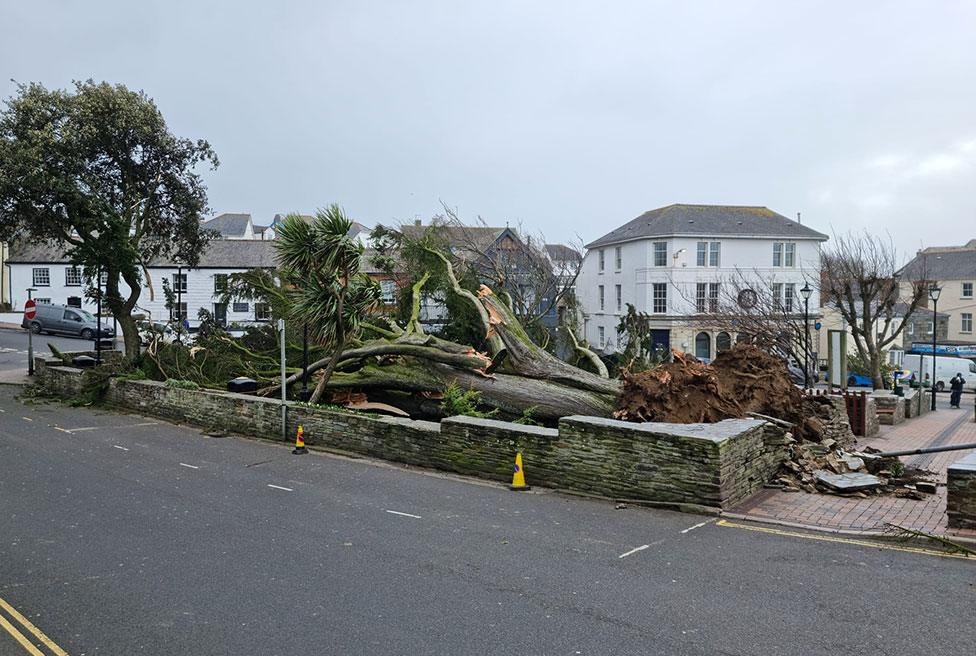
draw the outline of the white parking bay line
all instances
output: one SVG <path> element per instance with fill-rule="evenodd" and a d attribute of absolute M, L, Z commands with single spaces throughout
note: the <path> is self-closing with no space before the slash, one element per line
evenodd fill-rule
<path fill-rule="evenodd" d="M 627 557 L 633 554 L 649 548 L 650 544 L 645 544 L 619 555 L 618 558 L 621 559 Z"/>
<path fill-rule="evenodd" d="M 195 469 L 199 469 L 199 467 L 197 466 L 181 462 L 179 465 L 188 468 Z"/>
<path fill-rule="evenodd" d="M 691 531 L 705 526 L 715 520 L 709 520 L 704 522 L 699 523 L 680 531 L 681 534 L 685 534 Z"/>
<path fill-rule="evenodd" d="M 396 515 L 408 517 L 417 519 L 421 519 L 422 517 L 418 515 L 402 512 L 391 510 L 385 510 L 385 512 Z"/>
<path fill-rule="evenodd" d="M 128 451 L 129 449 L 125 447 L 118 445 L 113 445 L 113 448 L 120 449 L 118 450 Z"/>
<path fill-rule="evenodd" d="M 291 492 L 294 489 L 271 484 L 267 484 L 268 487 L 280 490 L 287 491 Z"/>

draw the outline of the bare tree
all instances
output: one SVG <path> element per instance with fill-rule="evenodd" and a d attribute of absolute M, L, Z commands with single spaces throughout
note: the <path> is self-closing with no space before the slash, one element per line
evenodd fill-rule
<path fill-rule="evenodd" d="M 924 264 L 912 270 L 912 280 L 899 280 L 898 254 L 890 237 L 885 238 L 865 232 L 835 236 L 822 251 L 822 282 L 821 289 L 824 303 L 836 309 L 848 325 L 858 355 L 869 364 L 874 386 L 879 389 L 883 384 L 881 368 L 885 350 L 898 338 L 911 315 L 924 301 L 929 287 Z"/>
<path fill-rule="evenodd" d="M 695 325 L 726 333 L 729 339 L 726 349 L 739 340 L 751 343 L 766 351 L 790 358 L 799 363 L 810 362 L 815 364 L 815 353 L 808 349 L 804 312 L 804 301 L 794 280 L 785 281 L 756 270 L 736 270 L 730 276 L 720 281 L 698 282 L 671 282 L 681 297 L 696 310 L 689 320 Z M 817 287 L 815 280 L 805 280 L 811 291 Z M 805 373 L 809 381 L 811 373 L 808 369 Z"/>

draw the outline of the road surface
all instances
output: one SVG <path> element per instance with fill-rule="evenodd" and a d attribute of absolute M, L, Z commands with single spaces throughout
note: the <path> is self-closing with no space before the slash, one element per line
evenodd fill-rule
<path fill-rule="evenodd" d="M 18 329 L 0 328 L 0 371 L 7 370 L 22 369 L 26 372 L 28 364 L 28 335 L 26 330 Z M 33 341 L 35 354 L 40 355 L 51 354 L 48 344 L 52 344 L 61 351 L 75 351 L 90 350 L 94 348 L 94 341 L 74 338 L 48 335 L 34 335 Z"/>
<path fill-rule="evenodd" d="M 41 654 L 59 653 L 38 638 L 75 654 L 344 654 L 568 654 L 764 655 L 970 653 L 976 640 L 976 562 L 822 536 L 771 530 L 701 516 L 634 508 L 543 491 L 516 493 L 495 485 L 373 462 L 320 454 L 294 456 L 286 446 L 239 438 L 209 438 L 196 431 L 141 417 L 17 401 L 18 387 L 0 387 L 0 617 Z M 8 630 L 0 630 L 0 654 L 31 654 Z M 37 634 L 23 626 L 7 607 L 31 623 Z"/>

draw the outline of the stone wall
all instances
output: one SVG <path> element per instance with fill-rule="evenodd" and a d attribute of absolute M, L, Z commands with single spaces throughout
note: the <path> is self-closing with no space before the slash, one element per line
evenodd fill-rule
<path fill-rule="evenodd" d="M 281 400 L 217 391 L 179 389 L 159 382 L 112 379 L 105 399 L 110 405 L 174 421 L 251 436 L 291 441 L 300 422 L 308 445 L 507 482 L 511 481 L 515 452 L 522 451 L 527 483 L 616 498 L 624 498 L 683 509 L 714 511 L 737 504 L 770 480 L 785 458 L 789 436 L 781 429 L 758 419 L 733 419 L 713 424 L 631 423 L 592 417 L 565 417 L 557 430 L 468 417 L 450 417 L 438 423 L 289 404 L 286 436 L 281 435 Z M 67 394 L 72 388 L 66 378 L 81 379 L 81 369 L 47 366 L 42 377 Z"/>
<path fill-rule="evenodd" d="M 976 529 L 976 453 L 971 453 L 962 459 L 950 465 L 947 471 L 947 507 L 948 527 L 955 528 Z"/>
<path fill-rule="evenodd" d="M 885 391 L 879 391 L 872 394 L 872 397 L 876 405 L 876 412 L 879 424 L 894 425 L 904 422 L 905 418 L 905 402 L 903 398 L 895 395 L 891 392 Z"/>
<path fill-rule="evenodd" d="M 866 396 L 865 417 L 865 430 L 864 437 L 872 437 L 879 434 L 880 428 L 876 402 L 874 397 L 870 396 Z"/>

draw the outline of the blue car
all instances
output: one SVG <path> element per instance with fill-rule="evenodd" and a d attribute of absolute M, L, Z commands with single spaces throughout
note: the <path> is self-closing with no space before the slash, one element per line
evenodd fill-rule
<path fill-rule="evenodd" d="M 852 373 L 849 373 L 847 381 L 848 387 L 864 386 L 873 387 L 873 381 L 871 377 L 864 375 Z"/>

